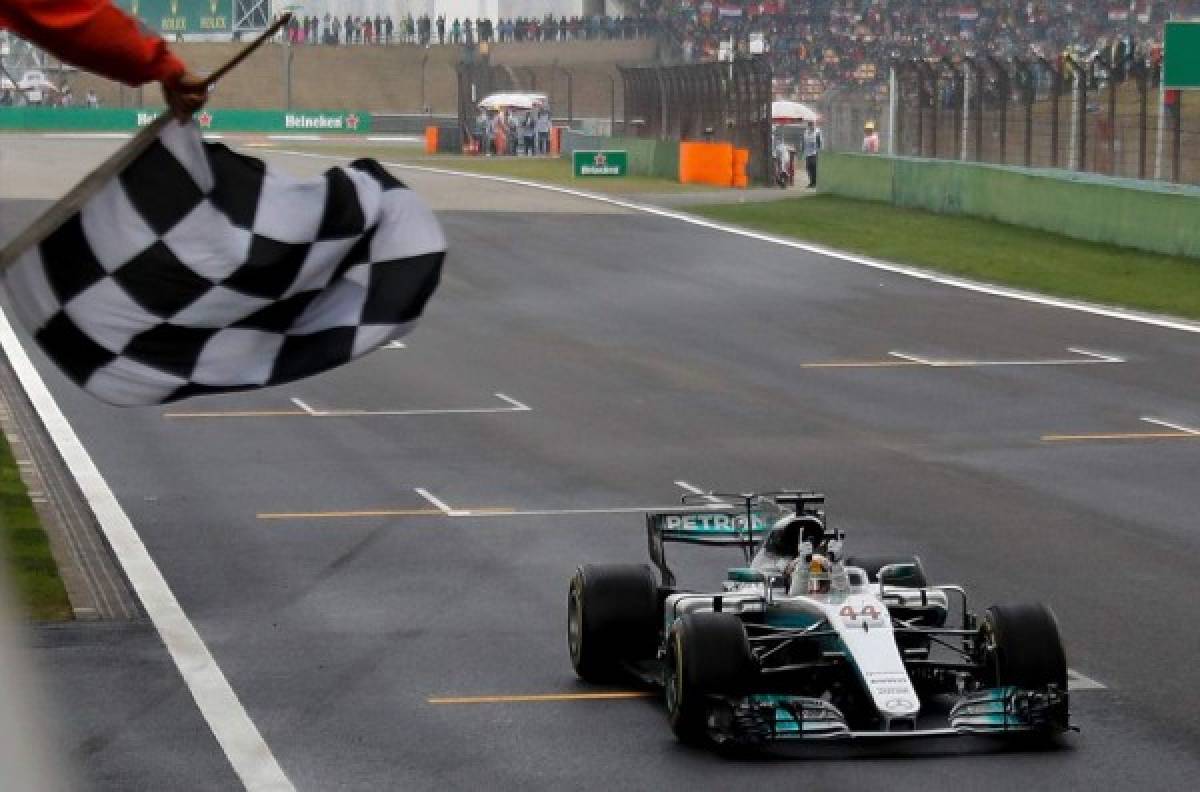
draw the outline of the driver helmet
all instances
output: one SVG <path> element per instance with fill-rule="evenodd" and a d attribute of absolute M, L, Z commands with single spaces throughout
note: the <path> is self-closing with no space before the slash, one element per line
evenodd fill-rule
<path fill-rule="evenodd" d="M 809 577 L 808 590 L 809 594 L 821 594 L 828 593 L 832 586 L 832 568 L 830 562 L 824 555 L 814 554 L 809 563 Z"/>

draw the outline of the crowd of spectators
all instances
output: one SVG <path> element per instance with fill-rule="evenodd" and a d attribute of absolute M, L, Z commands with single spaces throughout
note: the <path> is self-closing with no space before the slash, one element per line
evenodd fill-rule
<path fill-rule="evenodd" d="M 813 99 L 832 85 L 880 86 L 886 78 L 889 64 L 897 59 L 983 56 L 1056 58 L 1066 51 L 1087 57 L 1096 52 L 1136 51 L 1147 58 L 1161 53 L 1162 24 L 1166 19 L 1200 17 L 1200 0 L 642 0 L 637 15 L 617 16 L 468 19 L 407 15 L 394 21 L 390 16 L 302 16 L 294 18 L 286 34 L 294 44 L 360 45 L 401 43 L 475 46 L 482 42 L 626 39 L 661 35 L 685 62 L 716 60 L 725 46 L 742 55 L 763 51 L 772 62 L 777 92 Z"/>
<path fill-rule="evenodd" d="M 776 0 L 672 0 L 683 6 L 664 18 L 686 62 L 717 59 L 723 42 L 731 42 L 738 53 L 750 52 L 752 38 L 760 38 L 773 65 L 778 90 L 812 98 L 832 85 L 878 85 L 886 78 L 890 63 L 896 59 L 988 56 L 1054 59 L 1067 52 L 1084 57 L 1113 51 L 1138 52 L 1153 58 L 1160 53 L 1164 20 L 1200 16 L 1200 0 L 808 0 L 804 2 Z"/>
<path fill-rule="evenodd" d="M 404 43 L 426 45 L 474 45 L 480 42 L 505 41 L 547 41 L 632 39 L 652 35 L 658 28 L 653 17 L 640 16 L 544 17 L 522 17 L 494 20 L 421 15 L 415 17 L 410 13 L 395 20 L 389 15 L 339 17 L 328 13 L 323 16 L 295 15 L 283 35 L 293 44 L 355 45 L 381 45 Z"/>

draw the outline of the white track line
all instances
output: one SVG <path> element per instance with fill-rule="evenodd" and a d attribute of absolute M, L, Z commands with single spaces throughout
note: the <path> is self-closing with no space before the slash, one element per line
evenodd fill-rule
<path fill-rule="evenodd" d="M 1081 355 L 1097 358 L 1099 362 L 1120 363 L 1127 362 L 1125 358 L 1109 354 L 1097 352 L 1079 347 L 1067 347 L 1068 351 Z"/>
<path fill-rule="evenodd" d="M 1200 430 L 1182 425 L 1147 416 L 1142 416 L 1141 421 L 1161 426 L 1185 433 L 1185 434 L 1200 435 Z"/>
<path fill-rule="evenodd" d="M 293 397 L 290 401 L 309 415 L 316 415 L 317 413 L 312 408 L 299 398 Z"/>
<path fill-rule="evenodd" d="M 448 517 L 460 517 L 472 514 L 468 511 L 453 509 L 426 489 L 422 488 L 414 488 L 414 492 L 441 511 Z"/>
<path fill-rule="evenodd" d="M 406 343 L 401 341 L 396 340 L 392 340 L 385 345 L 384 349 L 406 349 Z"/>
<path fill-rule="evenodd" d="M 513 411 L 531 411 L 532 408 L 502 393 L 493 394 L 497 397 L 513 406 Z"/>
<path fill-rule="evenodd" d="M 665 209 L 575 189 L 544 184 L 521 179 L 385 161 L 387 167 L 490 181 L 521 186 L 578 197 L 661 217 L 673 219 L 693 225 L 778 245 L 950 287 L 1052 307 L 1191 333 L 1200 334 L 1200 323 L 1164 316 L 1046 296 L 1016 289 L 977 282 L 815 245 L 734 226 L 726 225 L 678 211 Z M 345 161 L 347 157 L 276 149 L 276 153 L 312 158 Z"/>
<path fill-rule="evenodd" d="M 478 518 L 540 516 L 563 516 L 586 515 L 644 513 L 651 512 L 674 513 L 696 513 L 696 506 L 649 506 L 627 507 L 542 509 L 502 511 L 481 511 L 457 510 L 446 515 L 451 517 Z"/>
<path fill-rule="evenodd" d="M 889 356 L 903 360 L 935 368 L 943 367 L 948 368 L 1016 366 L 1018 367 L 1115 364 L 1126 362 L 1124 358 L 1088 351 L 1073 347 L 1068 347 L 1068 351 L 1087 356 L 1083 358 L 1038 359 L 1022 360 L 935 360 L 897 351 L 888 352 Z"/>
<path fill-rule="evenodd" d="M 937 362 L 897 351 L 890 351 L 888 355 L 899 359 L 927 366 L 936 366 Z"/>
<path fill-rule="evenodd" d="M 1106 690 L 1107 686 L 1096 680 L 1090 678 L 1072 669 L 1068 669 L 1068 690 L 1074 692 L 1092 690 Z"/>
<path fill-rule="evenodd" d="M 246 790 L 295 790 L 203 641 L 181 607 L 130 520 L 32 364 L 2 309 L 0 309 L 0 343 L 42 422 L 95 515 L 117 559 L 169 653 L 204 718 Z"/>
<path fill-rule="evenodd" d="M 700 495 L 710 503 L 710 508 L 732 508 L 730 504 L 711 494 L 682 480 L 678 480 L 673 483 L 691 494 Z"/>
<path fill-rule="evenodd" d="M 312 409 L 294 399 L 292 401 L 305 410 L 313 417 L 322 418 L 389 416 L 417 416 L 467 414 L 489 414 L 533 411 L 531 407 L 502 393 L 494 393 L 495 396 L 510 406 L 482 408 L 435 408 L 392 410 L 342 409 Z"/>

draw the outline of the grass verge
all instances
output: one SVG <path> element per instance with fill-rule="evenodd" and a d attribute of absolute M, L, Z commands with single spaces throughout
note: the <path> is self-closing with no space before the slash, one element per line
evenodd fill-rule
<path fill-rule="evenodd" d="M 45 534 L 31 503 L 5 437 L 0 436 L 0 555 L 7 561 L 11 588 L 29 619 L 40 621 L 67 620 L 72 619 L 72 610 Z"/>
<path fill-rule="evenodd" d="M 689 207 L 688 212 L 723 222 L 916 266 L 1053 295 L 1196 319 L 1200 319 L 1200 260 L 1138 251 L 976 218 L 951 216 L 826 195 L 771 202 Z"/>
<path fill-rule="evenodd" d="M 278 149 L 353 158 L 370 157 L 383 161 L 426 166 L 451 170 L 515 178 L 609 194 L 694 192 L 713 189 L 702 185 L 683 185 L 674 180 L 641 176 L 628 176 L 620 178 L 592 178 L 578 179 L 573 175 L 571 162 L 565 158 L 551 157 L 488 157 L 443 155 L 425 155 L 423 150 L 412 146 L 399 146 L 326 144 L 305 146 L 280 143 Z"/>

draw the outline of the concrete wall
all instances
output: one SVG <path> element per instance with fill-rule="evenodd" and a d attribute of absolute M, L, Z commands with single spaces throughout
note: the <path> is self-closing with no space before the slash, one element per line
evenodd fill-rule
<path fill-rule="evenodd" d="M 422 100 L 434 114 L 457 113 L 457 47 L 422 48 L 416 45 L 396 45 L 385 47 L 364 47 L 301 46 L 291 48 L 291 108 L 359 109 L 374 112 L 422 112 Z M 285 64 L 289 49 L 275 42 L 265 45 L 219 83 L 210 100 L 213 107 L 233 107 L 253 109 L 283 109 L 286 101 Z M 69 80 L 78 102 L 94 87 L 104 107 L 137 106 L 139 91 L 80 71 Z M 188 43 L 171 44 L 195 72 L 213 71 L 241 48 L 233 43 Z M 148 85 L 141 89 L 146 106 L 162 106 L 157 85 Z"/>
<path fill-rule="evenodd" d="M 1157 252 L 1200 257 L 1200 188 L 1121 179 L 1059 171 L 936 160 L 830 153 L 821 157 L 821 188 L 823 192 L 945 213 L 969 215 L 1059 233 L 1072 237 Z"/>
<path fill-rule="evenodd" d="M 284 109 L 286 101 L 286 58 L 291 57 L 291 107 L 296 109 L 365 110 L 374 113 L 421 113 L 426 106 L 435 114 L 457 113 L 457 64 L 462 49 L 450 46 L 425 48 L 407 43 L 381 47 L 284 46 L 271 42 L 260 49 L 219 84 L 211 99 L 213 108 Z M 566 117 L 568 108 L 566 68 L 572 72 L 571 117 L 608 119 L 614 110 L 619 120 L 623 111 L 623 85 L 615 64 L 646 63 L 655 57 L 655 43 L 647 40 L 538 43 L 512 42 L 493 46 L 492 61 L 506 68 L 512 85 L 548 92 L 554 117 Z M 139 91 L 80 71 L 68 80 L 77 101 L 81 101 L 89 89 L 95 89 L 103 107 L 162 106 L 157 86 L 149 85 Z M 212 71 L 235 53 L 240 44 L 186 42 L 171 45 L 196 72 Z"/>

